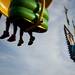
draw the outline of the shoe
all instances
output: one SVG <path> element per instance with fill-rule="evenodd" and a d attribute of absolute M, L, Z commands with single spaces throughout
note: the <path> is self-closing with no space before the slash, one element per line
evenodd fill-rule
<path fill-rule="evenodd" d="M 2 37 L 1 35 L 0 39 L 4 39 L 8 37 L 9 37 L 9 32 L 4 31 Z"/>
<path fill-rule="evenodd" d="M 32 45 L 34 40 L 35 40 L 35 37 L 31 37 L 29 42 L 28 45 Z"/>
<path fill-rule="evenodd" d="M 19 40 L 19 44 L 18 42 L 17 46 L 21 46 L 24 42 L 23 40 Z"/>
<path fill-rule="evenodd" d="M 16 40 L 16 36 L 15 35 L 11 35 L 7 41 L 12 42 Z"/>

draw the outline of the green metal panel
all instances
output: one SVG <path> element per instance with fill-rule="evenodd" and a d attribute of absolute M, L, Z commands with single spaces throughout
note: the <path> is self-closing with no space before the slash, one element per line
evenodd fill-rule
<path fill-rule="evenodd" d="M 35 0 L 13 0 L 10 8 L 9 16 L 17 16 L 25 19 L 29 21 L 31 21 L 31 22 L 34 21 L 35 19 L 38 19 L 38 16 L 41 10 L 41 7 L 39 3 L 39 7 L 38 6 L 37 2 Z M 48 29 L 48 12 L 47 9 L 44 9 L 44 15 L 43 15 L 43 23 L 40 25 L 41 26 L 40 28 L 46 30 Z M 35 9 L 38 9 L 38 11 L 35 13 L 34 11 Z M 38 8 L 39 8 L 39 9 Z M 37 14 L 38 14 L 38 15 Z M 38 27 L 39 27 L 39 26 Z"/>

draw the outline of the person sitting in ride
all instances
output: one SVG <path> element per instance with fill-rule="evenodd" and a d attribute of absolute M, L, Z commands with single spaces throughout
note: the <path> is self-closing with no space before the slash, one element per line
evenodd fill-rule
<path fill-rule="evenodd" d="M 9 36 L 9 31 L 10 23 L 12 23 L 10 17 L 7 17 L 6 24 L 6 29 L 3 34 L 0 38 L 3 39 Z M 16 24 L 14 27 L 14 31 L 12 36 L 7 40 L 11 42 L 14 41 L 15 41 L 16 37 L 15 39 L 17 28 Z M 32 31 L 30 31 L 28 32 L 30 36 L 30 40 L 28 44 L 29 45 L 31 45 L 35 39 L 34 35 L 33 37 L 32 35 Z M 45 0 L 47 1 L 46 5 L 46 9 L 52 1 L 53 0 Z M 18 45 L 20 46 L 23 42 L 22 40 L 21 40 Z M 44 0 L 40 0 L 38 1 L 42 2 Z M 22 32 L 21 35 L 23 35 L 23 33 L 22 31 L 19 32 Z M 48 30 L 46 29 L 48 28 L 44 29 L 42 30 Z M 45 24 L 47 23 L 45 22 L 44 22 Z M 35 0 L 37 1 L 39 0 L 37 0 Z M 45 25 L 44 27 L 46 27 Z M 11 6 L 11 5 L 10 4 L 10 6 Z M 37 10 L 36 9 L 36 11 L 37 11 Z M 39 28 L 40 28 L 40 27 L 39 26 Z M 41 29 L 42 29 L 42 28 L 41 27 Z"/>
<path fill-rule="evenodd" d="M 13 19 L 12 18 L 8 16 L 6 19 L 6 30 L 2 33 L 4 34 L 0 36 L 0 39 L 5 39 L 5 38 L 9 37 L 8 39 L 9 42 L 12 42 L 16 40 L 16 35 L 17 29 L 17 25 L 13 25 L 13 33 L 10 37 L 9 36 L 9 32 L 10 24 L 11 24 Z M 28 45 L 32 45 L 34 40 L 35 40 L 35 38 L 32 34 L 32 31 L 29 31 L 28 34 L 30 35 L 30 39 Z M 18 44 L 19 47 L 24 41 L 22 39 Z M 13 0 L 12 0 L 10 4 L 9 8 L 11 8 Z M 0 15 L 0 19 L 2 15 L 2 14 L 1 12 Z M 23 34 L 21 30 L 20 34 L 21 32 L 21 36 Z M 20 22 L 22 25 L 21 19 Z M 39 10 L 38 8 L 36 11 Z M 38 2 L 38 0 L 35 1 Z"/>

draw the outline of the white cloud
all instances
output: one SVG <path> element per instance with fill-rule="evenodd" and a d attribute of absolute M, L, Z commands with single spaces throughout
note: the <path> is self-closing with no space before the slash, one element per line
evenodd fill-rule
<path fill-rule="evenodd" d="M 0 74 L 3 75 L 57 75 L 55 74 L 60 75 L 75 75 L 75 65 L 71 59 L 70 59 L 67 48 L 63 30 L 63 24 L 66 23 L 65 18 L 63 6 L 64 4 L 67 5 L 69 4 L 69 0 L 54 0 L 52 5 L 49 9 L 50 20 L 49 23 L 49 29 L 47 33 L 39 34 L 35 33 L 34 36 L 35 34 L 36 39 L 33 45 L 31 46 L 29 46 L 27 45 L 29 36 L 24 34 L 24 40 L 25 42 L 23 46 L 22 47 L 18 47 L 16 46 L 17 42 L 13 43 L 8 43 L 5 38 L 5 40 L 0 40 Z M 1 34 L 4 28 L 4 22 L 2 21 L 5 21 L 4 17 L 3 17 L 0 23 L 1 23 L 0 25 L 1 27 L 2 25 L 2 29 L 0 26 L 0 31 L 1 31 L 0 34 Z"/>

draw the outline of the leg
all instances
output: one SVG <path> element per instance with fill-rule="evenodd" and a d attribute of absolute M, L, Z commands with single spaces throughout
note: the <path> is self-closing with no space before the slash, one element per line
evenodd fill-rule
<path fill-rule="evenodd" d="M 10 18 L 7 18 L 6 21 L 6 32 L 9 32 L 10 24 L 11 23 Z"/>
<path fill-rule="evenodd" d="M 10 18 L 7 18 L 6 21 L 6 29 L 3 34 L 0 38 L 1 39 L 3 39 L 9 36 L 9 29 L 10 25 L 11 21 L 10 23 Z"/>
<path fill-rule="evenodd" d="M 20 29 L 20 38 L 18 44 L 18 46 L 21 46 L 24 42 L 22 36 L 23 38 L 23 31 L 24 30 Z"/>
<path fill-rule="evenodd" d="M 32 31 L 30 31 L 28 32 L 30 36 L 30 41 L 29 39 L 28 45 L 32 45 L 34 40 L 35 40 L 35 38 L 32 34 Z"/>
<path fill-rule="evenodd" d="M 15 41 L 16 39 L 16 38 L 17 26 L 16 21 L 13 21 L 13 34 L 9 37 L 8 41 L 11 42 Z"/>
<path fill-rule="evenodd" d="M 0 12 L 0 19 L 2 15 Z"/>

